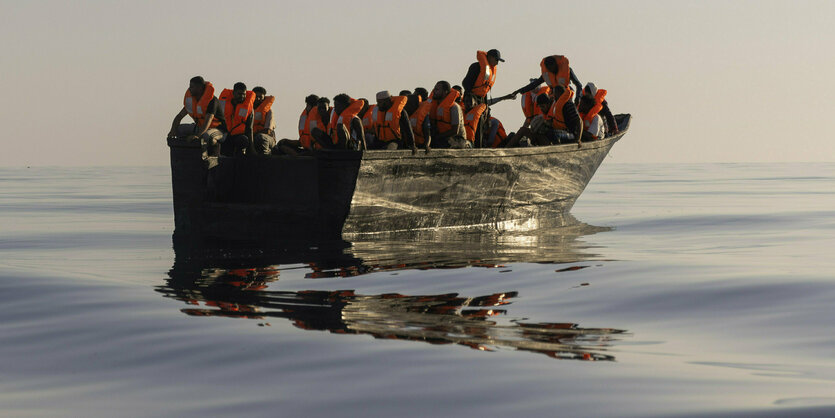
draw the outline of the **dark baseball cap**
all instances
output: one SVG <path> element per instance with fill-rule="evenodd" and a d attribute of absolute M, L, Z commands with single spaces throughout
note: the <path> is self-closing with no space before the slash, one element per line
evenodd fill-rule
<path fill-rule="evenodd" d="M 492 56 L 496 58 L 498 61 L 505 62 L 505 60 L 501 58 L 501 56 L 500 52 L 496 49 L 492 49 L 487 52 L 488 57 L 489 56 Z"/>

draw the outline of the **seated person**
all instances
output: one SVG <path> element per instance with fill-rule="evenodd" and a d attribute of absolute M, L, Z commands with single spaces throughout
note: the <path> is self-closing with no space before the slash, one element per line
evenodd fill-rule
<path fill-rule="evenodd" d="M 276 147 L 273 148 L 273 153 L 277 154 L 298 155 L 306 153 L 310 151 L 312 146 L 312 138 L 309 129 L 309 115 L 312 109 L 316 107 L 319 97 L 313 93 L 305 98 L 305 107 L 301 113 L 298 125 L 299 140 L 285 138 L 279 141 Z"/>
<path fill-rule="evenodd" d="M 233 90 L 224 89 L 219 98 L 224 114 L 225 122 L 221 129 L 225 131 L 225 135 L 221 145 L 221 154 L 227 156 L 237 156 L 247 154 L 252 155 L 256 154 L 254 147 L 254 106 L 255 95 L 252 91 L 248 91 L 244 83 L 240 82 L 234 84 Z"/>
<path fill-rule="evenodd" d="M 362 123 L 360 119 L 357 115 L 365 104 L 363 100 L 356 100 L 343 93 L 334 97 L 334 106 L 329 123 L 327 127 L 327 138 L 320 135 L 321 131 L 318 128 L 311 131 L 315 140 L 320 144 L 322 148 L 333 149 L 346 149 L 357 150 L 362 149 L 365 141 Z"/>
<path fill-rule="evenodd" d="M 255 100 L 253 104 L 254 110 L 254 148 L 256 153 L 262 155 L 269 155 L 272 148 L 276 145 L 275 128 L 275 121 L 271 107 L 275 101 L 275 96 L 266 96 L 266 89 L 259 86 L 253 88 L 252 92 L 255 94 Z"/>
<path fill-rule="evenodd" d="M 414 134 L 416 146 L 425 148 L 428 153 L 430 149 L 431 139 L 431 126 L 429 114 L 431 111 L 432 103 L 428 101 L 422 100 L 420 95 L 417 93 L 410 96 L 406 109 L 409 114 L 409 120 Z M 413 102 L 418 102 L 414 110 L 411 110 Z"/>
<path fill-rule="evenodd" d="M 412 115 L 418 108 L 422 102 L 419 96 L 414 94 L 409 94 L 404 96 L 407 100 L 404 109 L 408 115 Z"/>
<path fill-rule="evenodd" d="M 361 119 L 364 131 L 366 144 L 365 144 L 366 148 L 375 142 L 376 138 L 374 131 L 374 125 L 372 117 L 377 104 L 370 104 L 368 100 L 364 98 L 361 98 L 365 103 L 363 107 L 358 115 Z"/>
<path fill-rule="evenodd" d="M 486 123 L 488 115 L 487 110 L 487 105 L 484 103 L 477 104 L 474 96 L 466 92 L 463 99 L 464 107 L 464 122 L 466 138 L 469 142 L 471 147 L 483 148 L 483 138 L 485 129 L 484 127 Z"/>
<path fill-rule="evenodd" d="M 411 148 L 415 153 L 416 149 L 413 133 L 408 115 L 404 109 L 408 100 L 406 96 L 398 96 L 392 97 L 389 92 L 384 90 L 377 93 L 376 98 L 377 104 L 372 113 L 372 118 L 374 126 L 376 140 L 373 144 L 369 144 L 369 149 L 390 149 L 388 150 Z"/>
<path fill-rule="evenodd" d="M 462 87 L 458 85 L 453 85 L 452 89 L 457 91 L 458 92 L 458 96 L 456 98 L 456 102 L 462 109 L 463 110 L 464 109 L 463 98 L 464 93 Z"/>
<path fill-rule="evenodd" d="M 523 126 L 527 127 L 535 116 L 543 114 L 537 104 L 536 99 L 539 95 L 546 94 L 546 95 L 550 94 L 550 88 L 546 85 L 541 85 L 533 89 L 522 94 L 521 107 L 526 120 Z"/>
<path fill-rule="evenodd" d="M 169 139 L 180 139 L 192 141 L 200 139 L 203 150 L 203 158 L 206 159 L 210 155 L 218 156 L 219 152 L 219 144 L 224 132 L 220 129 L 224 121 L 223 111 L 214 95 L 214 88 L 212 83 L 206 81 L 200 76 L 195 76 L 190 81 L 184 97 L 183 108 L 174 118 L 171 129 L 168 134 Z M 190 115 L 194 122 L 190 124 L 179 124 L 186 115 Z"/>
<path fill-rule="evenodd" d="M 597 89 L 594 83 L 589 82 L 584 88 L 582 96 L 579 101 L 578 110 L 580 116 L 583 121 L 583 140 L 589 141 L 604 138 L 619 132 L 617 124 L 605 98 L 607 91 L 602 89 Z"/>
<path fill-rule="evenodd" d="M 508 138 L 512 136 L 507 134 L 503 124 L 496 117 L 491 117 L 489 123 L 487 131 L 487 140 L 485 141 L 487 145 L 492 148 L 499 148 L 505 146 Z"/>
<path fill-rule="evenodd" d="M 454 148 L 461 149 L 466 148 L 471 145 L 466 139 L 466 135 L 463 118 L 463 112 L 460 106 L 456 102 L 459 95 L 458 91 L 451 88 L 450 83 L 446 81 L 438 81 L 434 87 L 432 93 L 431 107 L 429 112 L 431 125 L 432 146 L 436 148 Z"/>
<path fill-rule="evenodd" d="M 428 96 L 429 92 L 424 88 L 422 87 L 418 87 L 414 89 L 414 94 L 420 97 L 420 101 L 422 102 L 426 102 L 428 100 Z"/>
<path fill-rule="evenodd" d="M 541 95 L 537 97 L 537 104 L 543 113 L 533 118 L 529 127 L 522 127 L 507 143 L 511 147 L 526 144 L 521 141 L 523 137 L 529 140 L 531 145 L 548 145 L 574 143 L 578 143 L 582 127 L 582 123 L 572 100 L 574 92 L 561 85 L 557 85 L 552 90 L 557 97 L 553 102 L 548 95 Z"/>
<path fill-rule="evenodd" d="M 308 120 L 309 131 L 311 136 L 311 150 L 323 149 L 321 143 L 329 141 L 329 136 L 327 133 L 327 129 L 333 109 L 330 105 L 330 100 L 325 97 L 320 97 L 317 101 L 316 107 L 312 109 L 309 115 Z"/>

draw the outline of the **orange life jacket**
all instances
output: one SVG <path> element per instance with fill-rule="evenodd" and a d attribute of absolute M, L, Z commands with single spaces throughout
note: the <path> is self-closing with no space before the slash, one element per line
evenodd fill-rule
<path fill-rule="evenodd" d="M 548 124 L 555 129 L 566 130 L 568 129 L 563 112 L 564 105 L 572 100 L 574 94 L 572 90 L 566 88 L 559 98 L 551 105 L 547 115 L 545 115 L 545 119 Z"/>
<path fill-rule="evenodd" d="M 243 102 L 236 105 L 232 105 L 233 90 L 228 89 L 224 89 L 219 97 L 224 113 L 227 131 L 231 135 L 237 135 L 245 133 L 246 126 L 245 122 L 249 115 L 253 113 L 253 105 L 255 98 L 255 94 L 251 91 L 247 91 Z"/>
<path fill-rule="evenodd" d="M 301 146 L 306 149 L 310 149 L 310 145 L 312 140 L 310 133 L 309 114 L 316 108 L 315 106 L 309 110 L 305 107 L 302 112 L 299 119 L 299 125 L 298 127 L 300 143 Z"/>
<path fill-rule="evenodd" d="M 526 118 L 526 122 L 530 122 L 533 117 L 543 113 L 535 101 L 537 97 L 542 94 L 549 94 L 551 89 L 548 85 L 544 85 L 523 94 L 521 101 L 521 107 Z"/>
<path fill-rule="evenodd" d="M 395 96 L 391 98 L 392 102 L 392 106 L 385 112 L 380 112 L 378 105 L 373 109 L 372 120 L 374 121 L 375 133 L 377 140 L 388 142 L 401 139 L 400 124 L 400 117 L 407 101 L 407 96 Z"/>
<path fill-rule="evenodd" d="M 474 96 L 484 97 L 488 94 L 495 82 L 496 74 L 496 66 L 489 65 L 486 52 L 482 51 L 477 51 L 477 60 L 480 66 L 480 70 L 473 87 L 471 91 Z"/>
<path fill-rule="evenodd" d="M 316 107 L 312 108 L 308 115 L 308 130 L 311 134 L 310 143 L 313 149 L 321 149 L 322 147 L 318 142 L 313 139 L 312 134 L 314 128 L 318 128 L 324 132 L 327 132 L 327 124 L 323 122 L 325 118 L 320 115 L 317 105 Z"/>
<path fill-rule="evenodd" d="M 423 130 L 423 122 L 431 110 L 433 104 L 429 101 L 421 102 L 418 108 L 410 117 L 410 121 L 415 137 L 416 144 L 423 145 L 426 141 L 426 134 Z"/>
<path fill-rule="evenodd" d="M 211 82 L 205 82 L 204 91 L 198 101 L 193 98 L 189 89 L 186 90 L 184 97 L 184 107 L 195 122 L 198 128 L 203 124 L 206 116 L 206 110 L 209 104 L 214 97 L 214 88 Z M 221 121 L 217 118 L 214 118 L 210 125 L 210 128 L 215 128 L 220 125 Z"/>
<path fill-rule="evenodd" d="M 452 128 L 451 119 L 451 109 L 453 105 L 456 105 L 456 100 L 459 95 L 458 91 L 454 89 L 451 89 L 450 93 L 441 101 L 432 100 L 430 103 L 432 104 L 430 114 L 431 121 L 434 126 L 437 126 L 438 132 L 442 132 L 447 131 Z"/>
<path fill-rule="evenodd" d="M 374 120 L 372 119 L 373 113 L 376 108 L 376 104 L 372 105 L 369 105 L 369 107 L 366 111 L 362 118 L 363 127 L 366 133 L 373 133 L 374 124 Z"/>
<path fill-rule="evenodd" d="M 363 100 L 356 100 L 352 98 L 349 98 L 350 104 L 338 116 L 335 111 L 332 113 L 330 122 L 328 126 L 328 132 L 331 137 L 334 145 L 338 143 L 338 132 L 337 125 L 343 125 L 350 133 L 351 127 L 351 122 L 363 107 L 365 103 Z"/>
<path fill-rule="evenodd" d="M 592 120 L 600 111 L 603 107 L 603 102 L 607 93 L 607 91 L 603 89 L 598 89 L 598 90 L 594 97 L 595 102 L 591 109 L 585 113 L 580 113 L 581 120 L 583 118 L 584 125 Z"/>
<path fill-rule="evenodd" d="M 464 119 L 464 123 L 466 135 L 466 139 L 470 141 L 470 142 L 474 142 L 477 128 L 477 124 L 482 114 L 486 111 L 487 107 L 486 104 L 478 104 L 468 111 Z"/>
<path fill-rule="evenodd" d="M 266 118 L 266 114 L 270 111 L 273 104 L 275 100 L 275 96 L 265 96 L 264 100 L 254 109 L 254 131 L 257 132 L 265 129 Z"/>
<path fill-rule="evenodd" d="M 594 104 L 591 109 L 584 113 L 579 113 L 580 116 L 583 122 L 583 129 L 586 130 L 589 128 L 591 123 L 603 108 L 603 102 L 607 93 L 607 91 L 603 89 L 598 89 L 594 97 Z M 598 139 L 595 135 L 593 139 Z"/>
<path fill-rule="evenodd" d="M 569 61 L 564 55 L 555 55 L 553 56 L 556 60 L 559 72 L 555 73 L 550 72 L 545 65 L 545 58 L 543 58 L 540 64 L 543 79 L 549 87 L 553 87 L 557 85 L 561 85 L 568 88 L 570 80 L 570 70 Z"/>
<path fill-rule="evenodd" d="M 505 129 L 502 123 L 497 119 L 491 116 L 491 124 L 494 120 L 498 124 L 498 128 L 497 133 L 494 140 L 490 146 L 493 148 L 497 148 L 501 142 L 507 138 L 507 134 Z"/>

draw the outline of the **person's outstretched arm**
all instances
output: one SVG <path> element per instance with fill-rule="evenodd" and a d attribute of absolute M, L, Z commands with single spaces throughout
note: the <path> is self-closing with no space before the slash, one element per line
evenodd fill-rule
<path fill-rule="evenodd" d="M 176 138 L 177 136 L 179 126 L 183 118 L 188 114 L 184 106 L 179 113 L 175 117 L 173 120 L 171 129 L 168 134 L 168 138 L 171 139 Z"/>

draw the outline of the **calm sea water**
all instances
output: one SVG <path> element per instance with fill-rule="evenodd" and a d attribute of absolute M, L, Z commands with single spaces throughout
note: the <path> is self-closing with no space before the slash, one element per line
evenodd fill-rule
<path fill-rule="evenodd" d="M 397 236 L 354 237 L 346 246 L 329 243 L 307 247 L 172 249 L 173 220 L 168 168 L 0 168 L 0 416 L 429 416 L 835 416 L 835 164 L 752 164 L 640 165 L 614 164 L 608 159 L 576 205 L 569 225 L 521 232 L 445 231 Z"/>

